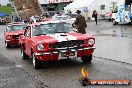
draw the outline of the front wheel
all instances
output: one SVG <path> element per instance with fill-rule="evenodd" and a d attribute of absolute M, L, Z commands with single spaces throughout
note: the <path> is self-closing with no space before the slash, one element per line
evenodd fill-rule
<path fill-rule="evenodd" d="M 43 62 L 37 59 L 36 58 L 33 52 L 32 55 L 33 65 L 35 69 L 39 69 L 43 67 Z"/>
<path fill-rule="evenodd" d="M 130 23 L 129 21 L 129 25 L 131 25 L 132 24 L 132 20 Z"/>
<path fill-rule="evenodd" d="M 22 47 L 21 50 L 22 59 L 24 59 L 24 60 L 29 58 L 29 56 L 25 54 L 24 49 Z"/>
<path fill-rule="evenodd" d="M 7 49 L 11 48 L 11 45 L 6 42 L 5 43 Z"/>
<path fill-rule="evenodd" d="M 111 18 L 109 18 L 108 21 L 111 21 Z"/>
<path fill-rule="evenodd" d="M 92 61 L 92 55 L 87 56 L 81 57 L 81 60 L 84 62 L 82 63 L 87 63 Z"/>
<path fill-rule="evenodd" d="M 114 18 L 113 21 L 112 19 L 113 25 L 117 25 L 118 24 L 115 20 Z"/>

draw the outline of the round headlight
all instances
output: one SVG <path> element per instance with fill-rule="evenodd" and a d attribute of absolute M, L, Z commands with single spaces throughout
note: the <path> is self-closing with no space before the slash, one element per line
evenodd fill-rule
<path fill-rule="evenodd" d="M 88 41 L 89 45 L 93 45 L 94 43 L 94 39 L 89 39 Z"/>
<path fill-rule="evenodd" d="M 5 37 L 8 39 L 11 39 L 11 36 L 9 35 Z"/>
<path fill-rule="evenodd" d="M 37 47 L 38 50 L 43 50 L 44 48 L 45 47 L 41 44 L 38 44 Z"/>

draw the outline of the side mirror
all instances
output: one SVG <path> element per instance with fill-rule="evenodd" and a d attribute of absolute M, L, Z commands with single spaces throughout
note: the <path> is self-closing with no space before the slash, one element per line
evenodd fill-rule
<path fill-rule="evenodd" d="M 26 36 L 27 37 L 31 36 L 27 33 Z"/>

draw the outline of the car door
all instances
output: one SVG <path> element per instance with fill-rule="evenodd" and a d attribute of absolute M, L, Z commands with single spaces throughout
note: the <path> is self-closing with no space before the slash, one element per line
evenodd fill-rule
<path fill-rule="evenodd" d="M 27 29 L 25 27 L 24 30 L 25 28 L 24 33 L 23 35 L 20 35 L 19 40 L 20 45 L 21 44 L 25 44 L 25 41 Z"/>
<path fill-rule="evenodd" d="M 29 57 L 31 54 L 31 42 L 32 44 L 31 40 L 32 42 L 31 37 L 31 27 L 29 25 L 25 34 L 25 36 L 26 36 L 24 40 L 26 41 L 24 41 L 25 43 L 25 52 Z"/>

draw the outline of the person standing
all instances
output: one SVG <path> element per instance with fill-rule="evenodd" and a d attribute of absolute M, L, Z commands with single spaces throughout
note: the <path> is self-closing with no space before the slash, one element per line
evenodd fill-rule
<path fill-rule="evenodd" d="M 78 33 L 86 34 L 86 31 L 85 30 L 87 26 L 85 19 L 85 17 L 81 15 L 81 11 L 79 10 L 78 10 L 75 12 L 79 15 L 76 17 L 76 19 L 74 23 L 76 25 Z"/>
<path fill-rule="evenodd" d="M 94 16 L 96 24 L 97 26 L 97 16 L 98 14 L 96 10 L 94 10 L 92 15 L 92 19 Z"/>
<path fill-rule="evenodd" d="M 16 15 L 15 22 L 19 22 L 19 19 Z"/>

